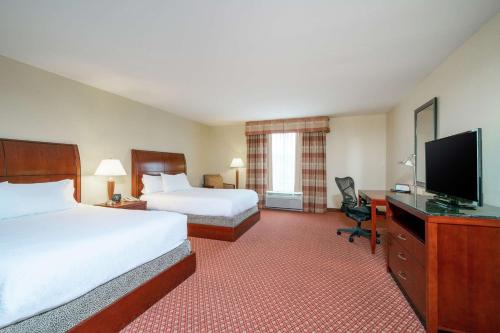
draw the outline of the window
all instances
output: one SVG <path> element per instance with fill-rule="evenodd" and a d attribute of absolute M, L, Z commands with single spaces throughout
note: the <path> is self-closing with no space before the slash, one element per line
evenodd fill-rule
<path fill-rule="evenodd" d="M 296 155 L 297 133 L 276 133 L 271 135 L 271 147 L 272 155 L 271 153 L 272 167 L 272 191 L 290 193 L 295 191 L 296 167 Z"/>

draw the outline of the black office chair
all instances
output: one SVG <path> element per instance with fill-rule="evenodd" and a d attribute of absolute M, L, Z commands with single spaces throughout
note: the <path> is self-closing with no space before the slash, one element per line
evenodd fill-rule
<path fill-rule="evenodd" d="M 342 195 L 343 199 L 341 209 L 341 211 L 345 212 L 348 217 L 356 221 L 356 227 L 352 228 L 342 228 L 337 230 L 337 235 L 341 235 L 342 232 L 350 233 L 349 242 L 354 242 L 354 236 L 371 238 L 371 230 L 361 228 L 361 223 L 365 221 L 371 220 L 371 210 L 366 201 L 362 201 L 360 206 L 357 206 L 357 199 L 354 181 L 351 177 L 340 178 L 336 177 L 335 181 Z M 380 234 L 377 232 L 376 244 L 380 244 L 379 238 Z"/>

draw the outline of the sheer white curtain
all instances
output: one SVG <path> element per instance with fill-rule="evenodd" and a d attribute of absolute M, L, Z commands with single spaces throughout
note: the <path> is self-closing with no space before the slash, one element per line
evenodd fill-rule
<path fill-rule="evenodd" d="M 290 193 L 296 191 L 300 181 L 297 177 L 297 164 L 297 160 L 300 159 L 300 155 L 297 150 L 298 145 L 297 134 L 295 133 L 276 133 L 271 135 L 270 146 L 271 144 L 271 157 L 270 161 L 272 172 L 271 171 L 272 176 L 270 182 L 273 191 Z"/>

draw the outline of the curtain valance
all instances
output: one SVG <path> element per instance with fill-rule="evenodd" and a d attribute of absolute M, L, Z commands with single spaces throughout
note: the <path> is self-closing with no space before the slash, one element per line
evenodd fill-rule
<path fill-rule="evenodd" d="M 312 132 L 322 132 L 326 133 L 330 132 L 329 123 L 329 116 L 320 116 L 318 117 L 299 118 L 272 120 L 247 122 L 245 133 L 248 136 L 252 135 L 276 133 L 293 132 L 299 133 Z"/>

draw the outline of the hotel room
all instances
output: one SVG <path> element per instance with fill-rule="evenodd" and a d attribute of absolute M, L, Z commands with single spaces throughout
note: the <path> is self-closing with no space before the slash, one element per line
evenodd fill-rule
<path fill-rule="evenodd" d="M 295 0 L 246 1 L 103 1 L 5 0 L 0 2 L 0 333 L 47 332 L 499 332 L 500 324 L 500 137 L 500 0 L 343 1 Z"/>

